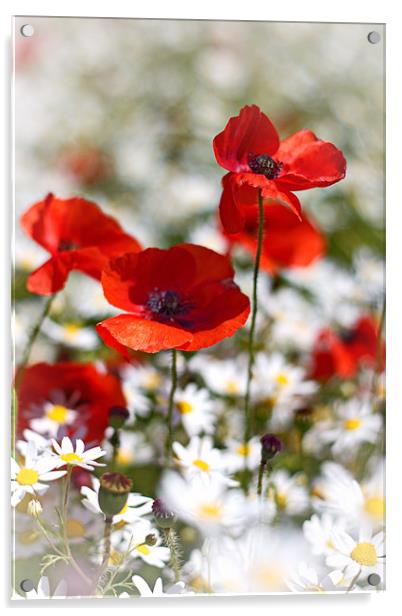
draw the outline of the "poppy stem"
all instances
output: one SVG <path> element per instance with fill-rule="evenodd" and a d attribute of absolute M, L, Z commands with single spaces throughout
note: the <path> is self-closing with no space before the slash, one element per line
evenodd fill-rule
<path fill-rule="evenodd" d="M 23 372 L 27 364 L 28 364 L 32 348 L 39 333 L 43 322 L 49 313 L 53 301 L 56 295 L 51 295 L 47 300 L 37 322 L 31 331 L 29 338 L 20 366 L 20 375 Z"/>
<path fill-rule="evenodd" d="M 172 348 L 171 380 L 171 387 L 169 396 L 168 407 L 168 414 L 167 418 L 168 428 L 165 451 L 166 463 L 169 467 L 172 460 L 173 427 L 173 419 L 174 397 L 176 389 L 177 383 L 177 351 Z"/>
<path fill-rule="evenodd" d="M 257 248 L 254 265 L 253 285 L 252 308 L 251 321 L 248 344 L 248 362 L 247 381 L 244 406 L 245 419 L 244 436 L 244 443 L 246 446 L 250 438 L 253 427 L 254 419 L 251 415 L 250 405 L 251 385 L 253 374 L 253 369 L 255 357 L 254 350 L 254 340 L 258 302 L 258 296 L 257 287 L 261 256 L 264 231 L 264 212 L 262 190 L 258 189 L 258 202 L 259 216 L 258 231 Z M 247 470 L 247 448 L 244 462 L 245 464 L 245 470 Z"/>

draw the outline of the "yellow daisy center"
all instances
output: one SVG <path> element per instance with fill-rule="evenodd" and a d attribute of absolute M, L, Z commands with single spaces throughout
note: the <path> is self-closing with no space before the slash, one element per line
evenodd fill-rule
<path fill-rule="evenodd" d="M 228 380 L 225 385 L 225 389 L 228 394 L 235 394 L 239 392 L 239 384 L 234 380 Z"/>
<path fill-rule="evenodd" d="M 276 376 L 275 380 L 277 384 L 281 386 L 285 386 L 289 384 L 289 380 L 288 376 L 284 373 L 280 373 Z"/>
<path fill-rule="evenodd" d="M 53 405 L 47 410 L 46 414 L 47 418 L 57 423 L 61 424 L 65 423 L 67 418 L 68 410 L 65 406 L 61 405 Z"/>
<path fill-rule="evenodd" d="M 60 458 L 67 463 L 72 464 L 75 462 L 82 462 L 83 460 L 83 458 L 79 456 L 75 453 L 68 453 L 60 455 Z"/>
<path fill-rule="evenodd" d="M 242 443 L 244 444 L 241 444 L 237 447 L 236 452 L 239 455 L 244 457 L 249 455 L 250 453 L 250 446 L 246 444 Z"/>
<path fill-rule="evenodd" d="M 384 516 L 385 512 L 385 502 L 383 498 L 374 496 L 366 499 L 364 508 L 367 513 L 371 516 L 377 520 L 382 520 Z"/>
<path fill-rule="evenodd" d="M 361 420 L 357 418 L 352 418 L 344 421 L 344 428 L 347 430 L 352 431 L 358 429 L 361 425 Z"/>
<path fill-rule="evenodd" d="M 201 470 L 205 472 L 209 471 L 210 467 L 208 463 L 200 459 L 197 459 L 193 461 L 193 465 L 197 467 Z"/>
<path fill-rule="evenodd" d="M 179 400 L 176 404 L 177 408 L 181 414 L 187 414 L 192 412 L 193 408 L 193 406 L 188 402 L 184 400 L 180 401 Z"/>
<path fill-rule="evenodd" d="M 201 518 L 212 520 L 219 520 L 221 516 L 222 510 L 219 504 L 210 503 L 206 503 L 201 505 L 199 509 L 199 514 Z"/>
<path fill-rule="evenodd" d="M 150 550 L 149 546 L 145 544 L 140 544 L 142 545 L 138 545 L 136 548 L 137 551 L 144 555 L 149 555 L 151 550 Z"/>
<path fill-rule="evenodd" d="M 146 378 L 144 384 L 147 389 L 154 390 L 158 388 L 161 382 L 161 378 L 159 374 L 157 373 L 150 373 Z"/>
<path fill-rule="evenodd" d="M 22 468 L 18 473 L 16 477 L 16 481 L 22 486 L 31 486 L 38 482 L 39 474 L 36 470 L 28 468 Z"/>
<path fill-rule="evenodd" d="M 74 340 L 76 337 L 78 333 L 81 328 L 77 325 L 72 323 L 67 323 L 69 324 L 65 324 L 63 328 L 65 333 L 65 336 L 67 340 Z"/>
<path fill-rule="evenodd" d="M 85 536 L 86 532 L 85 526 L 83 524 L 80 520 L 73 518 L 67 519 L 66 526 L 67 537 L 71 539 L 78 538 Z"/>
<path fill-rule="evenodd" d="M 288 502 L 287 495 L 283 493 L 277 493 L 276 497 L 276 501 L 279 509 L 285 509 L 286 507 Z"/>
<path fill-rule="evenodd" d="M 122 449 L 120 449 L 117 456 L 117 460 L 118 464 L 123 465 L 128 465 L 134 461 L 134 457 L 131 451 Z"/>
<path fill-rule="evenodd" d="M 353 560 L 359 564 L 363 566 L 374 566 L 377 562 L 377 555 L 376 550 L 373 544 L 367 542 L 363 542 L 356 545 L 350 555 Z"/>

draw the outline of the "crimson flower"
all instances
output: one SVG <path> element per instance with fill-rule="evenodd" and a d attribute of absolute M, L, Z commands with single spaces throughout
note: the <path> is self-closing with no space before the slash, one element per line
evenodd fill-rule
<path fill-rule="evenodd" d="M 323 329 L 319 334 L 312 353 L 313 366 L 312 371 L 312 377 L 318 380 L 326 380 L 334 376 L 349 378 L 354 376 L 362 364 L 374 366 L 379 359 L 383 367 L 385 355 L 385 344 L 379 341 L 378 325 L 372 316 L 363 316 L 349 329 L 337 333 L 330 329 Z"/>
<path fill-rule="evenodd" d="M 233 334 L 246 322 L 249 312 L 249 301 L 233 281 L 234 272 L 228 258 L 201 246 L 190 244 L 181 244 L 165 250 L 150 248 L 138 253 L 129 253 L 111 260 L 102 275 L 102 283 L 105 296 L 110 303 L 128 313 L 107 319 L 97 325 L 97 331 L 107 345 L 127 354 L 127 348 L 151 353 L 166 349 L 193 351 L 210 346 Z"/>
<path fill-rule="evenodd" d="M 213 144 L 217 163 L 230 172 L 223 179 L 224 188 L 219 208 L 222 223 L 228 233 L 240 232 L 244 225 L 244 215 L 238 207 L 239 203 L 257 203 L 259 188 L 265 202 L 275 201 L 288 206 L 300 218 L 301 207 L 299 200 L 293 192 L 312 188 L 329 186 L 345 178 L 346 162 L 342 152 L 329 142 L 319 140 L 311 130 L 301 130 L 281 142 L 274 126 L 265 114 L 255 105 L 242 107 L 238 116 L 231 118 L 223 131 L 215 137 Z"/>
<path fill-rule="evenodd" d="M 45 199 L 32 205 L 21 217 L 21 224 L 26 233 L 52 255 L 44 264 L 30 274 L 26 285 L 30 292 L 46 295 L 52 294 L 63 288 L 70 271 L 78 270 L 96 279 L 100 279 L 101 273 L 109 258 L 126 252 L 140 250 L 140 245 L 137 240 L 125 233 L 115 219 L 103 213 L 96 204 L 77 197 L 69 199 L 59 199 L 50 193 Z"/>
<path fill-rule="evenodd" d="M 109 423 L 109 409 L 114 406 L 124 406 L 126 402 L 118 379 L 112 375 L 101 372 L 92 364 L 85 364 L 64 362 L 55 364 L 39 363 L 23 369 L 17 393 L 18 397 L 18 431 L 21 435 L 23 430 L 29 428 L 40 434 L 60 440 L 64 436 L 84 439 L 86 443 L 99 443 L 103 440 L 105 430 Z"/>
<path fill-rule="evenodd" d="M 265 230 L 260 264 L 263 269 L 274 276 L 281 268 L 307 267 L 323 255 L 325 251 L 325 239 L 319 230 L 307 216 L 304 212 L 300 220 L 288 209 L 274 203 L 264 206 L 264 224 Z M 244 227 L 240 233 L 234 234 L 225 234 L 231 245 L 239 244 L 255 257 L 257 246 L 258 220 L 258 205 L 242 206 L 241 212 L 244 217 Z"/>

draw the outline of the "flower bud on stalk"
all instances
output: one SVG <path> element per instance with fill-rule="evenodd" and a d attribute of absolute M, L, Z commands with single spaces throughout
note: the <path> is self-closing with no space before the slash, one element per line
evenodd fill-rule
<path fill-rule="evenodd" d="M 282 451 L 283 447 L 283 443 L 278 437 L 273 434 L 268 433 L 262 436 L 260 440 L 261 444 L 261 459 L 259 468 L 257 492 L 260 496 L 262 493 L 262 487 L 263 475 L 266 468 L 269 473 L 271 470 L 271 461 L 276 455 Z"/>
<path fill-rule="evenodd" d="M 43 509 L 41 504 L 39 500 L 34 498 L 30 500 L 28 504 L 27 509 L 28 514 L 32 516 L 33 517 L 38 517 L 41 513 Z"/>
<path fill-rule="evenodd" d="M 118 514 L 123 508 L 127 502 L 132 486 L 132 480 L 123 474 L 115 472 L 105 472 L 100 478 L 100 486 L 98 496 L 98 502 L 100 508 L 107 518 Z"/>
<path fill-rule="evenodd" d="M 176 521 L 176 517 L 174 513 L 167 508 L 162 500 L 158 498 L 154 500 L 152 507 L 152 511 L 156 525 L 163 529 L 167 529 L 173 527 Z"/>
<path fill-rule="evenodd" d="M 108 419 L 109 417 L 109 424 L 114 430 L 118 430 L 122 428 L 127 420 L 129 416 L 129 411 L 124 407 L 114 406 L 109 409 Z"/>

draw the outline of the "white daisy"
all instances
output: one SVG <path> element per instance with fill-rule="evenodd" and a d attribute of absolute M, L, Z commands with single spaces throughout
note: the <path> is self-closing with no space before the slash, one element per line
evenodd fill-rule
<path fill-rule="evenodd" d="M 119 514 L 113 516 L 113 524 L 125 523 L 130 524 L 139 520 L 142 516 L 146 515 L 152 511 L 152 507 L 153 499 L 142 495 L 138 493 L 129 493 L 127 501 Z M 98 479 L 92 476 L 92 482 L 93 488 L 86 486 L 81 487 L 81 494 L 83 497 L 82 504 L 92 512 L 104 516 L 104 515 L 99 506 L 98 499 L 98 495 L 100 483 Z"/>
<path fill-rule="evenodd" d="M 384 485 L 384 474 L 381 463 L 370 478 L 360 485 L 349 472 L 340 465 L 332 462 L 325 462 L 322 467 L 323 475 L 314 482 L 313 489 L 312 503 L 317 512 L 325 512 L 345 519 L 350 526 L 363 522 L 377 528 L 381 527 L 385 514 Z"/>
<path fill-rule="evenodd" d="M 332 532 L 335 530 L 345 530 L 345 523 L 343 519 L 335 518 L 328 514 L 324 513 L 320 518 L 316 513 L 308 520 L 303 523 L 303 532 L 305 537 L 310 544 L 314 555 L 328 555 L 333 553 L 334 547 L 331 538 Z"/>
<path fill-rule="evenodd" d="M 148 520 L 140 520 L 128 526 L 123 527 L 120 533 L 116 532 L 112 534 L 112 559 L 119 560 L 117 555 L 129 551 L 131 558 L 136 559 L 138 558 L 147 564 L 159 568 L 163 568 L 170 559 L 170 550 L 162 544 L 162 539 L 158 529 L 154 528 Z M 149 541 L 149 537 L 152 537 L 152 541 Z"/>
<path fill-rule="evenodd" d="M 190 441 L 186 448 L 178 442 L 173 442 L 173 450 L 178 460 L 179 465 L 183 468 L 186 475 L 190 478 L 196 475 L 200 476 L 206 481 L 216 478 L 229 485 L 239 485 L 225 474 L 225 466 L 224 457 L 221 451 L 213 448 L 213 443 L 211 438 L 206 436 L 202 438 L 195 436 Z"/>
<path fill-rule="evenodd" d="M 118 465 L 124 466 L 139 465 L 146 464 L 153 461 L 154 457 L 154 448 L 147 442 L 145 434 L 142 432 L 137 432 L 126 430 L 121 430 L 119 434 L 120 438 L 120 442 L 116 460 Z M 102 446 L 111 456 L 112 448 L 109 441 L 110 436 L 113 432 L 113 428 L 108 427 L 105 432 L 105 439 L 102 444 Z"/>
<path fill-rule="evenodd" d="M 130 413 L 130 418 L 133 422 L 136 415 L 142 417 L 146 417 L 149 413 L 151 409 L 151 400 L 146 394 L 157 392 L 162 383 L 161 374 L 152 366 L 141 366 L 128 365 L 123 368 L 121 372 L 122 380 L 122 388 L 127 401 L 127 407 Z"/>
<path fill-rule="evenodd" d="M 47 482 L 56 480 L 65 475 L 65 471 L 61 471 L 53 470 L 59 466 L 53 456 L 49 455 L 38 456 L 36 447 L 34 443 L 30 442 L 27 447 L 25 460 L 23 465 L 19 464 L 11 457 L 11 492 L 12 490 L 11 504 L 14 508 L 20 502 L 26 494 L 33 494 L 37 493 L 41 494 L 48 489 Z"/>
<path fill-rule="evenodd" d="M 199 389 L 194 383 L 190 383 L 183 389 L 177 390 L 174 398 L 175 406 L 180 415 L 182 424 L 187 433 L 190 437 L 197 435 L 203 432 L 208 433 L 213 432 L 215 419 L 214 404 L 209 395 L 205 389 Z"/>
<path fill-rule="evenodd" d="M 289 515 L 297 515 L 302 513 L 309 507 L 309 499 L 307 490 L 301 481 L 302 477 L 298 475 L 291 476 L 286 470 L 281 469 L 271 472 L 269 478 L 269 483 L 273 485 L 275 489 L 269 490 L 269 497 L 274 500 L 277 506 L 280 511 Z"/>
<path fill-rule="evenodd" d="M 208 388 L 217 394 L 225 396 L 240 396 L 244 395 L 246 382 L 245 371 L 245 363 L 241 360 L 218 360 L 209 356 L 201 354 L 197 354 L 189 363 L 189 367 L 193 371 L 200 374 L 204 380 Z"/>
<path fill-rule="evenodd" d="M 73 322 L 67 322 L 63 324 L 56 323 L 53 319 L 48 318 L 44 320 L 42 327 L 42 331 L 50 338 L 54 341 L 69 347 L 80 348 L 87 350 L 92 350 L 98 347 L 100 343 L 97 335 L 93 328 L 89 327 Z"/>
<path fill-rule="evenodd" d="M 88 470 L 92 470 L 98 466 L 105 466 L 105 464 L 95 462 L 96 459 L 104 455 L 107 453 L 98 446 L 85 451 L 85 443 L 80 439 L 76 440 L 75 449 L 69 437 L 64 437 L 62 440 L 61 445 L 52 438 L 52 444 L 56 453 L 52 456 L 58 460 L 57 465 L 59 467 L 67 465 L 78 466 Z"/>
<path fill-rule="evenodd" d="M 139 592 L 141 597 L 160 596 L 179 594 L 194 594 L 194 593 L 186 591 L 184 582 L 180 581 L 171 586 L 164 593 L 162 580 L 159 576 L 155 582 L 153 589 L 148 585 L 144 578 L 138 575 L 134 575 L 132 579 L 133 584 L 135 585 Z"/>
<path fill-rule="evenodd" d="M 257 501 L 247 500 L 242 491 L 237 489 L 228 490 L 226 485 L 221 481 L 213 477 L 207 485 L 200 476 L 195 476 L 191 479 L 186 480 L 177 473 L 170 471 L 164 474 L 161 485 L 161 496 L 169 509 L 173 511 L 184 521 L 199 528 L 205 535 L 218 534 L 225 528 L 233 530 L 242 529 L 248 521 L 257 519 L 259 510 Z"/>
<path fill-rule="evenodd" d="M 315 568 L 303 562 L 298 565 L 297 570 L 286 582 L 290 590 L 297 593 L 302 592 L 318 593 L 337 590 L 345 590 L 347 587 L 345 583 L 345 578 L 341 572 L 333 572 L 322 577 L 321 578 Z"/>
<path fill-rule="evenodd" d="M 226 448 L 223 452 L 223 457 L 225 466 L 229 473 L 234 473 L 244 469 L 246 454 L 247 456 L 247 468 L 251 470 L 258 468 L 261 458 L 261 447 L 260 440 L 258 437 L 254 437 L 246 444 L 240 441 L 229 439 L 225 442 Z"/>
<path fill-rule="evenodd" d="M 364 527 L 360 530 L 358 540 L 353 539 L 349 534 L 344 531 L 338 531 L 334 530 L 331 536 L 335 551 L 326 558 L 326 565 L 342 572 L 346 578 L 353 578 L 360 573 L 368 574 L 373 573 L 378 573 L 383 580 L 384 576 L 384 562 L 385 558 L 384 543 L 384 534 L 382 531 L 374 535 L 368 527 Z"/>
<path fill-rule="evenodd" d="M 259 400 L 269 398 L 272 402 L 274 406 L 288 405 L 290 400 L 296 398 L 303 400 L 307 396 L 312 395 L 317 389 L 317 384 L 311 381 L 305 380 L 306 373 L 302 367 L 289 365 L 283 355 L 276 353 L 269 355 L 259 353 L 256 358 L 253 383 L 252 387 L 255 398 Z"/>
<path fill-rule="evenodd" d="M 47 400 L 43 406 L 43 416 L 31 419 L 30 422 L 30 426 L 34 432 L 41 434 L 45 434 L 51 437 L 56 438 L 59 431 L 62 426 L 69 426 L 73 424 L 77 416 L 77 410 L 71 409 L 62 404 L 56 404 Z"/>
<path fill-rule="evenodd" d="M 346 403 L 338 407 L 336 412 L 338 418 L 334 423 L 333 427 L 329 427 L 321 432 L 321 439 L 327 443 L 332 443 L 332 450 L 335 455 L 348 455 L 348 457 L 354 455 L 358 446 L 363 442 L 375 443 L 377 439 L 382 426 L 382 421 L 381 416 L 377 413 L 373 413 L 372 408 L 369 402 L 362 402 L 356 399 L 351 399 Z"/>

